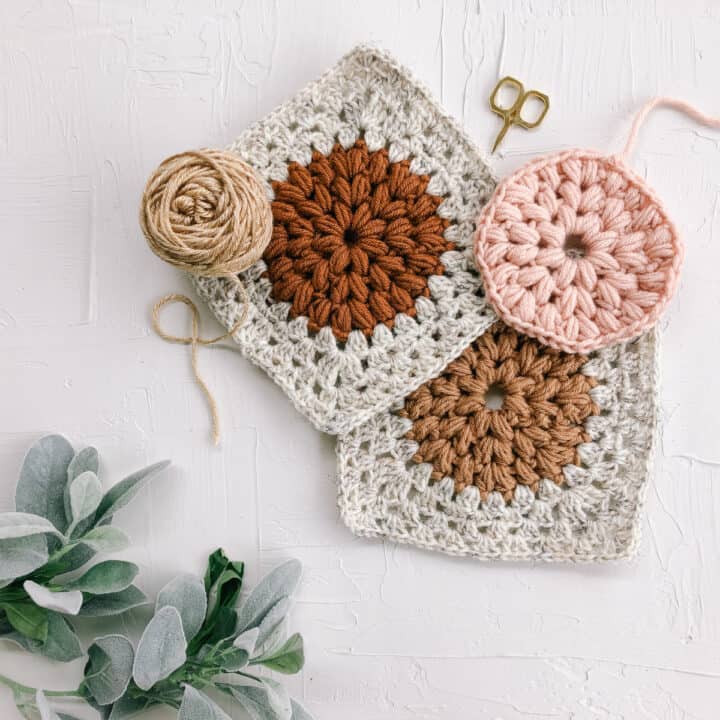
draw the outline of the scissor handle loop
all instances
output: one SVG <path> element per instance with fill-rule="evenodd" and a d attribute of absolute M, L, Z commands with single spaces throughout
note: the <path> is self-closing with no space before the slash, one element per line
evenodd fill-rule
<path fill-rule="evenodd" d="M 490 97 L 490 106 L 493 112 L 504 117 L 509 114 L 513 113 L 514 111 L 519 110 L 526 95 L 523 84 L 517 79 L 510 76 L 506 76 L 499 80 Z M 503 107 L 498 104 L 496 98 L 497 94 L 505 84 L 513 87 L 517 90 L 518 95 L 515 101 L 511 107 Z"/>
<path fill-rule="evenodd" d="M 538 126 L 543 120 L 549 109 L 549 97 L 545 94 L 535 90 L 530 90 L 522 95 L 518 109 L 517 116 L 514 123 L 526 129 L 532 129 Z M 539 100 L 543 106 L 542 112 L 539 115 L 534 121 L 530 122 L 523 119 L 522 114 L 522 109 L 527 99 L 533 97 Z"/>

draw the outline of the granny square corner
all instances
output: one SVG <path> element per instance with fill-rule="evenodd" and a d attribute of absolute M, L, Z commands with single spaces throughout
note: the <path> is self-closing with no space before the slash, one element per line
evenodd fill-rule
<path fill-rule="evenodd" d="M 246 131 L 229 147 L 258 172 L 272 201 L 273 236 L 260 261 L 238 276 L 249 296 L 248 320 L 233 336 L 245 356 L 266 371 L 317 429 L 333 434 L 346 434 L 438 374 L 496 320 L 486 299 L 473 256 L 473 240 L 480 211 L 492 193 L 496 180 L 479 150 L 424 89 L 391 56 L 372 48 L 359 46 L 320 78 Z M 244 308 L 230 282 L 220 278 L 192 278 L 198 291 L 221 323 L 231 329 Z"/>
<path fill-rule="evenodd" d="M 345 524 L 357 535 L 384 538 L 450 554 L 483 559 L 597 561 L 630 557 L 637 549 L 645 490 L 652 468 L 658 406 L 657 331 L 584 355 L 572 355 L 547 347 L 498 321 L 434 378 L 337 440 L 339 507 Z"/>

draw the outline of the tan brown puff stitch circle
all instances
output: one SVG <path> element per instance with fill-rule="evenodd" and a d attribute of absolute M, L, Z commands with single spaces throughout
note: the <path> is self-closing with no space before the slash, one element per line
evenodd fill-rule
<path fill-rule="evenodd" d="M 414 424 L 405 437 L 419 443 L 414 462 L 432 464 L 431 480 L 451 477 L 458 493 L 471 484 L 477 486 L 484 500 L 491 491 L 501 492 L 506 501 L 511 501 L 516 485 L 526 485 L 536 494 L 541 479 L 546 478 L 560 484 L 564 483 L 563 466 L 580 463 L 576 446 L 590 439 L 584 428 L 585 419 L 600 412 L 589 393 L 597 382 L 580 371 L 588 358 L 550 349 L 498 322 L 464 351 L 439 377 L 426 383 L 408 396 L 400 414 L 412 420 Z M 502 404 L 498 409 L 490 409 L 491 395 Z"/>
<path fill-rule="evenodd" d="M 290 317 L 308 316 L 308 329 L 314 333 L 329 325 L 338 340 L 345 341 L 352 330 L 360 330 L 369 337 L 378 323 L 392 328 L 398 312 L 415 317 L 415 298 L 429 295 L 427 277 L 445 272 L 439 256 L 455 246 L 442 236 L 449 223 L 435 212 L 444 198 L 427 193 L 429 176 L 411 173 L 409 160 L 390 163 L 386 149 L 370 152 L 362 139 L 347 150 L 337 143 L 327 157 L 315 151 L 307 168 L 295 162 L 288 164 L 288 181 L 272 183 L 275 196 L 272 206 L 274 225 L 272 239 L 264 254 L 274 299 L 291 303 Z"/>

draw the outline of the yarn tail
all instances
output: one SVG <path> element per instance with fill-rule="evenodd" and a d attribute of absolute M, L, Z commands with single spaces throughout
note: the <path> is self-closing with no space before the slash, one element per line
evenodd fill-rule
<path fill-rule="evenodd" d="M 687 115 L 701 124 L 710 127 L 720 129 L 720 117 L 715 117 L 705 114 L 685 101 L 665 96 L 658 96 L 649 101 L 637 114 L 634 119 L 629 136 L 622 154 L 625 158 L 631 153 L 635 145 L 640 130 L 650 112 L 657 107 L 662 106 L 668 107 L 674 109 Z"/>
<path fill-rule="evenodd" d="M 156 333 L 163 339 L 167 341 L 191 346 L 191 364 L 196 383 L 205 395 L 211 419 L 213 444 L 218 447 L 221 438 L 219 413 L 216 400 L 211 390 L 202 377 L 198 367 L 198 347 L 202 345 L 210 346 L 232 336 L 244 323 L 248 315 L 249 299 L 245 288 L 235 276 L 227 278 L 234 284 L 236 293 L 240 296 L 243 308 L 239 318 L 227 332 L 212 338 L 200 338 L 200 316 L 197 306 L 190 298 L 182 294 L 172 293 L 162 298 L 154 305 L 152 313 L 152 326 Z M 187 336 L 178 336 L 165 331 L 160 322 L 160 312 L 166 305 L 180 302 L 189 308 L 191 316 L 191 334 Z"/>

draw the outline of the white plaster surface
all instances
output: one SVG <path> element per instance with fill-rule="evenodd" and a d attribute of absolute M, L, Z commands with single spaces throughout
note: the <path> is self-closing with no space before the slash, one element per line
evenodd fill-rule
<path fill-rule="evenodd" d="M 491 145 L 500 121 L 487 110 L 487 97 L 498 76 L 510 73 L 551 96 L 552 108 L 540 131 L 510 130 L 495 165 L 502 175 L 538 154 L 574 146 L 620 149 L 633 111 L 651 94 L 675 93 L 719 115 L 720 5 L 696 0 L 535 2 L 528 0 L 319 1 L 15 0 L 0 3 L 0 511 L 10 510 L 17 469 L 27 445 L 45 431 L 63 431 L 77 446 L 92 443 L 101 451 L 106 483 L 153 459 L 172 458 L 175 466 L 115 520 L 135 541 L 125 555 L 142 566 L 141 585 L 152 594 L 177 571 L 201 572 L 204 556 L 218 545 L 248 562 L 248 583 L 286 557 L 297 556 L 306 568 L 292 624 L 306 636 L 308 662 L 302 674 L 287 683 L 319 720 L 587 719 L 710 720 L 720 713 L 720 483 L 719 404 L 720 135 L 665 110 L 652 116 L 641 136 L 634 165 L 657 189 L 687 239 L 687 256 L 681 288 L 664 320 L 661 442 L 648 500 L 640 555 L 631 562 L 600 566 L 482 564 L 351 537 L 335 509 L 333 441 L 313 430 L 269 380 L 232 350 L 203 350 L 200 366 L 220 401 L 225 440 L 219 450 L 208 445 L 205 402 L 192 380 L 187 349 L 161 342 L 149 329 L 149 305 L 166 291 L 190 291 L 188 282 L 149 253 L 138 229 L 137 208 L 145 178 L 163 157 L 185 148 L 226 145 L 238 132 L 315 77 L 358 41 L 374 41 L 396 54 L 430 88 L 484 149 Z M 78 680 L 83 661 L 57 666 L 1 645 L 0 672 L 50 688 L 68 687 Z M 9 692 L 0 690 L 0 719 L 17 718 Z M 146 616 L 138 612 L 121 623 L 135 633 Z M 168 312 L 168 324 L 180 331 L 186 322 L 180 312 Z M 174 713 L 158 709 L 145 717 L 170 718 Z M 205 332 L 218 328 L 203 309 Z"/>

